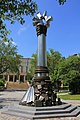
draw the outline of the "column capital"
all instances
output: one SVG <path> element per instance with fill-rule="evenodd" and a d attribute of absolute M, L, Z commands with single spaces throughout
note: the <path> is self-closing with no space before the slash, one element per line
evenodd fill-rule
<path fill-rule="evenodd" d="M 47 27 L 44 25 L 37 25 L 36 28 L 37 36 L 42 35 L 40 34 L 44 34 L 46 36 L 47 31 Z"/>

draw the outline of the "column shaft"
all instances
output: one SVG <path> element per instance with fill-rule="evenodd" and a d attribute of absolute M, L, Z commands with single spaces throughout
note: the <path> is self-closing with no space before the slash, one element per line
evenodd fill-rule
<path fill-rule="evenodd" d="M 47 65 L 47 61 L 46 48 L 46 38 L 44 34 L 42 34 L 38 36 L 38 49 L 37 62 L 37 66 L 42 66 L 46 67 Z"/>
<path fill-rule="evenodd" d="M 8 81 L 9 83 L 9 74 L 7 79 Z"/>

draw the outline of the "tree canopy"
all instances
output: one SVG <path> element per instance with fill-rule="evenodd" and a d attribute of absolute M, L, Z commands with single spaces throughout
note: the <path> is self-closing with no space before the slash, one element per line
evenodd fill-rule
<path fill-rule="evenodd" d="M 50 72 L 50 76 L 53 81 L 56 79 L 54 78 L 58 79 L 55 77 L 57 77 L 55 73 L 56 73 L 57 67 L 60 62 L 65 58 L 63 57 L 62 56 L 58 51 L 54 51 L 53 49 L 50 49 L 48 53 L 47 51 L 47 60 L 48 68 Z"/>
<path fill-rule="evenodd" d="M 9 71 L 13 72 L 17 72 L 19 68 L 19 66 L 20 60 L 19 62 L 20 55 L 17 54 L 17 46 L 13 44 L 13 43 L 12 39 L 9 39 L 8 36 L 10 32 L 11 31 L 7 30 L 5 22 L 5 20 L 11 21 L 9 22 L 12 24 L 16 22 L 14 21 L 18 21 L 21 25 L 22 24 L 25 22 L 24 17 L 24 16 L 33 15 L 34 15 L 35 11 L 36 13 L 37 7 L 37 6 L 35 2 L 32 1 L 34 0 L 0 0 L 0 74 L 4 72 L 9 72 Z"/>
<path fill-rule="evenodd" d="M 63 80 L 68 83 L 69 83 L 69 81 L 73 79 L 77 76 L 79 75 L 80 77 L 80 58 L 77 54 L 76 56 L 74 55 L 71 56 L 67 58 L 58 65 L 58 69 L 59 79 Z"/>
<path fill-rule="evenodd" d="M 54 78 L 54 74 L 55 72 L 54 73 L 55 70 L 55 69 L 59 63 L 63 58 L 61 54 L 57 51 L 55 51 L 52 49 L 50 49 L 48 53 L 47 51 L 47 63 L 50 75 L 51 79 L 54 80 L 55 76 Z M 30 64 L 31 65 L 30 69 L 29 73 L 30 72 L 33 77 L 36 67 L 37 59 L 37 54 L 33 54 L 32 57 Z"/>
<path fill-rule="evenodd" d="M 69 86 L 69 90 L 73 93 L 80 93 L 80 86 L 79 88 L 80 84 L 80 54 L 73 55 L 68 57 L 68 58 L 63 57 L 58 51 L 54 51 L 53 49 L 50 49 L 48 53 L 47 51 L 47 63 L 49 71 L 49 74 L 51 79 L 54 86 L 54 88 L 60 89 L 59 88 L 59 87 L 61 83 L 61 82 L 65 85 Z M 33 54 L 32 57 L 31 64 L 30 62 L 31 66 L 30 70 L 29 72 L 29 76 L 31 73 L 31 77 L 30 78 L 34 76 L 35 69 L 36 67 L 37 58 L 37 54 Z"/>
<path fill-rule="evenodd" d="M 0 0 L 0 23 L 2 24 L 4 20 L 8 20 L 12 23 L 16 20 L 18 20 L 22 25 L 24 23 L 23 16 L 26 15 L 26 16 L 29 15 L 34 15 L 35 12 L 37 8 L 37 6 L 35 2 L 32 1 L 34 0 Z"/>
<path fill-rule="evenodd" d="M 80 86 L 79 88 L 80 84 L 80 58 L 79 54 L 75 55 L 70 56 L 63 61 L 59 63 L 61 64 L 58 65 L 58 72 L 57 70 L 58 75 L 58 79 L 62 81 L 64 81 L 62 82 L 66 85 L 69 85 L 69 88 L 72 93 L 80 93 Z"/>
<path fill-rule="evenodd" d="M 7 29 L 6 28 L 6 24 L 4 24 L 5 22 L 5 20 L 11 21 L 9 22 L 12 24 L 16 21 L 17 21 L 21 24 L 24 24 L 25 20 L 24 21 L 24 16 L 28 16 L 29 15 L 33 16 L 35 12 L 36 12 L 38 8 L 36 2 L 35 4 L 34 0 L 0 0 L 0 39 L 4 36 L 5 32 Z M 67 1 L 66 0 L 57 0 L 61 6 L 62 5 Z"/>
<path fill-rule="evenodd" d="M 17 54 L 17 50 L 16 45 L 15 46 L 12 40 L 0 40 L 0 74 L 6 72 L 18 72 L 20 63 L 20 60 L 19 59 L 21 56 Z"/>
<path fill-rule="evenodd" d="M 10 22 L 12 25 L 16 20 L 21 24 L 23 24 L 25 21 L 23 17 L 26 16 L 30 15 L 34 15 L 35 11 L 36 13 L 37 7 L 37 6 L 35 2 L 32 1 L 34 0 L 0 0 L 0 38 L 2 38 L 4 36 L 5 32 L 6 31 L 7 31 L 5 23 L 5 20 L 11 21 Z"/>
<path fill-rule="evenodd" d="M 8 20 L 12 23 L 14 23 L 15 20 L 18 20 L 22 25 L 24 23 L 23 16 L 26 15 L 26 16 L 29 15 L 34 15 L 34 13 L 35 13 L 37 9 L 37 4 L 33 1 L 35 0 L 0 0 L 0 24 L 2 24 L 4 20 Z M 66 3 L 66 0 L 65 0 L 57 0 L 61 6 L 61 3 L 63 5 L 65 1 Z"/>

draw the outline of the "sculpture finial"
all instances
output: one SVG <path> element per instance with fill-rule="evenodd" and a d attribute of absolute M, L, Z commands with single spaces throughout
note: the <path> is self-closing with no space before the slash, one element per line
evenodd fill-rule
<path fill-rule="evenodd" d="M 54 20 L 53 19 L 52 16 L 47 17 L 47 11 L 44 11 L 43 15 L 42 16 L 40 12 L 38 12 L 36 17 L 33 18 L 33 26 L 42 25 L 44 25 L 48 28 L 50 25 L 50 21 Z"/>

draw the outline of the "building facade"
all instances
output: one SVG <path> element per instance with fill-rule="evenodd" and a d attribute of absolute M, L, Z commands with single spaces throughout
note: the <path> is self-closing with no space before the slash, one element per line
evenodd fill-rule
<path fill-rule="evenodd" d="M 0 78 L 2 78 L 8 81 L 9 83 L 9 81 L 14 82 L 25 82 L 26 79 L 27 81 L 27 72 L 29 71 L 31 58 L 20 58 L 21 63 L 19 69 L 19 74 L 13 73 L 9 72 L 11 73 L 4 73 L 0 75 Z"/>

